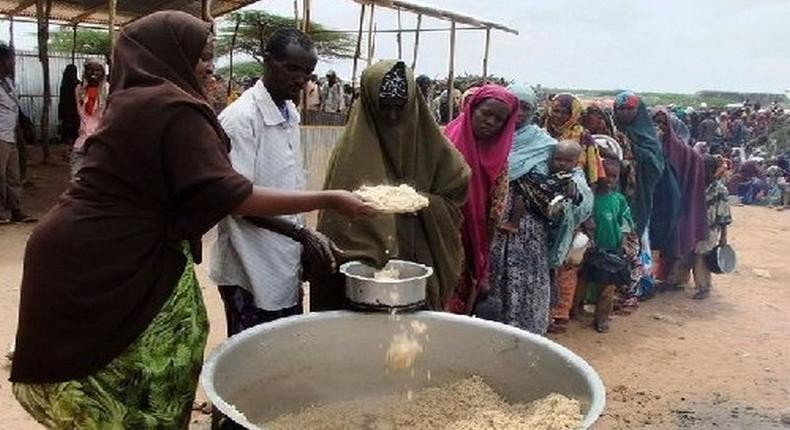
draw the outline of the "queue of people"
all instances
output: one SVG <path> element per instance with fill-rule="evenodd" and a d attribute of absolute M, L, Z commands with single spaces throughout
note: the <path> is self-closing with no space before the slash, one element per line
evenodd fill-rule
<path fill-rule="evenodd" d="M 426 308 L 500 321 L 540 335 L 560 331 L 592 305 L 594 330 L 608 332 L 612 311 L 630 312 L 657 292 L 676 289 L 693 273 L 699 300 L 710 296 L 710 272 L 700 257 L 726 241 L 731 218 L 721 182 L 726 168 L 722 158 L 695 152 L 677 131 L 667 110 L 651 112 L 636 93 L 619 94 L 611 111 L 596 105 L 585 108 L 573 94 L 557 94 L 544 107 L 530 86 L 481 84 L 458 95 L 458 115 L 440 127 L 423 84 L 401 60 L 384 60 L 363 71 L 359 95 L 330 161 L 324 191 L 305 191 L 297 103 L 303 88 L 316 104 L 309 82 L 318 59 L 313 41 L 298 29 L 278 29 L 264 49 L 264 75 L 217 116 L 205 90 L 213 71 L 213 38 L 209 24 L 181 12 L 158 12 L 125 26 L 118 37 L 101 125 L 85 139 L 70 187 L 32 233 L 26 249 L 16 347 L 11 375 L 14 396 L 39 423 L 52 428 L 186 428 L 208 333 L 206 313 L 193 267 L 201 260 L 200 237 L 217 224 L 218 238 L 211 251 L 210 277 L 218 285 L 225 308 L 229 336 L 251 327 L 302 312 L 301 281 L 310 281 L 310 308 L 317 312 L 345 307 L 338 264 L 355 259 L 379 268 L 396 257 L 434 267 L 428 286 Z M 430 206 L 414 215 L 378 214 L 352 192 L 364 184 L 405 184 L 429 198 Z M 78 102 L 94 110 L 103 103 L 100 77 L 86 71 L 86 87 L 76 93 Z M 316 230 L 305 225 L 301 213 L 320 209 Z M 444 103 L 456 103 L 453 91 Z"/>

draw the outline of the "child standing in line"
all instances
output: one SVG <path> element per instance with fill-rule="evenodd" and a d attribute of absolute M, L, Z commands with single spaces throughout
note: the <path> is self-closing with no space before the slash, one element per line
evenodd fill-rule
<path fill-rule="evenodd" d="M 607 158 L 603 160 L 606 176 L 598 180 L 595 189 L 595 198 L 593 208 L 593 218 L 595 226 L 595 247 L 599 250 L 619 255 L 624 254 L 627 235 L 632 232 L 634 223 L 632 218 L 630 209 L 625 196 L 617 190 L 621 168 L 620 160 Z M 600 333 L 606 333 L 609 329 L 608 321 L 613 308 L 615 293 L 617 285 L 613 283 L 601 284 L 588 282 L 588 286 L 598 291 L 592 291 L 594 297 L 597 292 L 597 298 L 594 319 L 594 328 Z M 624 265 L 620 270 L 627 269 L 627 260 L 621 259 Z M 612 272 L 609 268 L 595 268 L 591 269 Z"/>
<path fill-rule="evenodd" d="M 704 256 L 711 251 L 718 245 L 727 245 L 727 226 L 733 221 L 728 200 L 728 191 L 721 179 L 726 170 L 723 158 L 716 156 L 707 156 L 705 160 L 706 180 L 707 187 L 705 193 L 709 229 L 707 239 L 699 242 L 696 247 L 692 269 L 694 281 L 697 291 L 693 297 L 699 301 L 709 297 L 712 284 L 711 273 Z"/>

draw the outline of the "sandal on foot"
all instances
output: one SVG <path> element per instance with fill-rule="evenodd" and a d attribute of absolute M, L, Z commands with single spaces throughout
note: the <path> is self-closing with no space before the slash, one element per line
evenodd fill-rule
<path fill-rule="evenodd" d="M 707 299 L 710 295 L 710 291 L 708 290 L 700 290 L 695 293 L 692 297 L 694 300 L 702 300 Z"/>
<path fill-rule="evenodd" d="M 547 332 L 551 334 L 562 334 L 566 332 L 567 328 L 567 327 L 553 323 L 547 328 Z"/>

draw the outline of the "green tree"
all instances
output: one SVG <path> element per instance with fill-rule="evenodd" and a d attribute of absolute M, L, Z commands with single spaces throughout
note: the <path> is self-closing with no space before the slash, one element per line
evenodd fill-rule
<path fill-rule="evenodd" d="M 243 62 L 237 63 L 233 65 L 233 76 L 235 82 L 249 78 L 258 78 L 262 76 L 263 72 L 263 65 L 255 61 L 247 61 Z M 229 78 L 230 72 L 229 66 L 225 66 L 216 70 L 215 74 L 219 75 L 226 79 Z"/>
<path fill-rule="evenodd" d="M 261 11 L 244 11 L 230 14 L 223 22 L 219 32 L 216 48 L 218 56 L 229 54 L 234 30 L 237 20 L 239 25 L 235 47 L 235 51 L 249 55 L 259 63 L 263 63 L 262 54 L 266 44 L 271 36 L 277 29 L 285 27 L 296 27 L 295 19 L 271 14 Z M 310 28 L 310 35 L 315 43 L 319 56 L 326 58 L 346 58 L 353 57 L 355 51 L 356 43 L 354 38 L 344 33 L 329 32 L 327 28 L 320 24 L 311 21 Z"/>
<path fill-rule="evenodd" d="M 109 35 L 107 31 L 79 28 L 77 31 L 76 44 L 73 45 L 73 29 L 66 27 L 61 27 L 56 31 L 51 33 L 49 41 L 49 48 L 50 52 L 54 52 L 71 53 L 73 46 L 76 53 L 87 55 L 101 55 L 108 59 L 110 50 Z"/>

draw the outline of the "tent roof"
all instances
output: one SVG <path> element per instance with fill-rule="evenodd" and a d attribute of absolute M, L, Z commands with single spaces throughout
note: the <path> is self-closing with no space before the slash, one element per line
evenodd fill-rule
<path fill-rule="evenodd" d="M 465 15 L 452 11 L 431 6 L 424 5 L 413 1 L 401 0 L 353 0 L 358 3 L 369 4 L 373 3 L 378 6 L 402 10 L 424 15 L 443 20 L 456 22 L 470 25 L 475 27 L 496 29 L 514 34 L 518 34 L 517 30 L 502 24 L 480 18 Z"/>
<path fill-rule="evenodd" d="M 52 5 L 50 17 L 50 21 L 74 24 L 80 24 L 109 25 L 109 0 L 52 0 Z M 118 0 L 115 21 L 117 25 L 122 26 L 148 14 L 161 10 L 180 10 L 199 17 L 202 15 L 202 0 Z M 0 14 L 11 16 L 36 19 L 36 0 L 0 0 Z M 211 10 L 212 16 L 217 17 L 253 3 L 257 0 L 213 0 Z"/>

